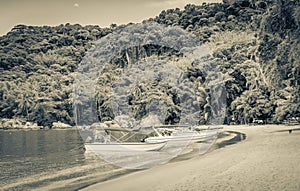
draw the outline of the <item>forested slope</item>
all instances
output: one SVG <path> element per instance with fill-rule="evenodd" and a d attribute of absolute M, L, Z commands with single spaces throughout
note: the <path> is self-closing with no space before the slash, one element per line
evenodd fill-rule
<path fill-rule="evenodd" d="M 225 0 L 220 4 L 187 5 L 183 10 L 177 9 L 162 11 L 159 16 L 147 20 L 167 25 L 178 26 L 197 35 L 201 41 L 209 46 L 218 62 L 221 70 L 224 75 L 227 92 L 227 109 L 225 123 L 249 123 L 256 119 L 260 119 L 273 123 L 282 122 L 293 117 L 300 117 L 300 90 L 299 85 L 300 75 L 299 50 L 300 4 L 298 0 L 285 1 L 281 0 L 270 0 L 266 1 L 256 0 Z M 73 78 L 77 67 L 86 52 L 94 42 L 119 27 L 101 28 L 97 26 L 84 26 L 67 24 L 54 27 L 44 26 L 38 27 L 19 25 L 15 27 L 6 35 L 0 37 L 0 118 L 23 118 L 28 121 L 36 122 L 40 125 L 50 126 L 55 120 L 74 125 L 72 102 L 72 88 Z"/>

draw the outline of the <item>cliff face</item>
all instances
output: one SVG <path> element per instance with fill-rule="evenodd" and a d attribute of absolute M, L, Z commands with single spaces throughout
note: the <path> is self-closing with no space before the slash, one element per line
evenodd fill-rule
<path fill-rule="evenodd" d="M 280 122 L 293 117 L 300 117 L 299 78 L 300 80 L 299 45 L 300 10 L 299 1 L 293 0 L 288 1 L 276 0 L 261 1 L 257 0 L 233 0 L 219 4 L 187 5 L 183 10 L 173 9 L 164 11 L 158 16 L 149 20 L 162 24 L 178 26 L 197 35 L 202 42 L 209 46 L 220 70 L 223 74 L 226 88 L 226 114 L 225 123 L 248 123 L 256 119 L 268 120 L 270 122 Z M 84 26 L 67 24 L 54 27 L 36 27 L 19 25 L 6 35 L 0 37 L 0 112 L 0 118 L 23 118 L 28 121 L 50 126 L 52 122 L 59 121 L 74 125 L 72 102 L 72 86 L 76 69 L 88 49 L 99 39 L 124 25 L 114 28 L 100 28 L 96 26 Z M 101 121 L 110 120 L 114 117 L 105 89 L 109 89 L 111 84 L 106 82 L 109 76 L 118 76 L 115 63 L 120 63 L 117 67 L 122 68 L 135 60 L 159 56 L 164 59 L 177 58 L 181 61 L 182 57 L 172 50 L 150 45 L 146 47 L 134 47 L 116 56 L 108 73 L 99 77 L 98 110 Z M 130 103 L 137 119 L 148 115 L 149 97 L 137 93 L 141 91 L 150 91 L 152 96 L 159 95 L 161 99 L 168 103 L 167 114 L 165 118 L 165 123 L 177 123 L 180 112 L 177 106 L 176 95 L 172 89 L 162 82 L 149 81 L 139 85 L 141 90 L 135 89 Z M 204 87 L 200 87 L 198 98 L 201 104 L 197 106 L 201 115 L 198 123 L 207 123 L 209 99 Z M 191 67 L 186 68 L 186 76 L 195 81 L 202 81 L 205 76 Z M 151 50 L 152 54 L 146 54 Z"/>

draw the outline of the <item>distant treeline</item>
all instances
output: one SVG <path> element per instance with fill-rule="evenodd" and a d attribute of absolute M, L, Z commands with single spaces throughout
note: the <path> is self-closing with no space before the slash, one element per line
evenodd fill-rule
<path fill-rule="evenodd" d="M 147 20 L 163 24 L 180 27 L 197 35 L 202 41 L 210 47 L 218 63 L 223 74 L 227 91 L 227 109 L 224 123 L 234 123 L 239 124 L 250 123 L 256 120 L 262 120 L 271 123 L 280 123 L 288 119 L 300 117 L 300 47 L 299 43 L 300 19 L 300 0 L 224 0 L 223 3 L 195 5 L 187 4 L 183 10 L 173 9 L 162 11 L 157 17 Z M 66 24 L 54 27 L 46 26 L 33 26 L 17 25 L 8 33 L 0 38 L 0 118 L 22 118 L 28 121 L 44 126 L 51 126 L 52 122 L 60 121 L 71 125 L 75 124 L 72 105 L 72 89 L 73 79 L 78 65 L 88 49 L 99 39 L 115 30 L 125 26 L 117 26 L 113 24 L 108 29 L 90 25 L 86 26 Z M 102 109 L 100 103 L 98 111 L 104 112 L 103 116 L 110 117 L 109 110 Z M 194 73 L 193 78 L 201 77 Z M 205 123 L 204 119 L 201 123 Z"/>

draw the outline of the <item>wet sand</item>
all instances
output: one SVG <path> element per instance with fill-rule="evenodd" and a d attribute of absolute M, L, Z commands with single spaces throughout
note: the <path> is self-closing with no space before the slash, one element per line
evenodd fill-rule
<path fill-rule="evenodd" d="M 155 167 L 153 168 L 128 174 L 118 178 L 113 179 L 100 183 L 92 185 L 84 189 L 90 191 L 95 190 L 99 191 L 104 190 L 110 190 L 119 191 L 117 190 L 145 191 L 158 190 L 163 191 L 176 190 L 178 191 L 207 190 L 286 190 L 293 191 L 300 190 L 300 135 L 299 126 L 290 126 L 267 125 L 263 126 L 225 126 L 222 131 L 229 132 L 241 132 L 240 136 L 244 136 L 246 139 L 236 144 L 230 144 L 230 140 L 221 138 L 216 142 L 215 147 L 221 147 L 218 149 L 213 149 L 204 155 L 194 157 L 188 160 L 182 160 Z M 287 130 L 294 129 L 291 133 Z"/>

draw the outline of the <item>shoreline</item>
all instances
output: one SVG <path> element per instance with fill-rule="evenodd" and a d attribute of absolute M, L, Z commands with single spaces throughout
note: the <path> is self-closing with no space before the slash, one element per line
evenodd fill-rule
<path fill-rule="evenodd" d="M 42 131 L 57 130 L 78 130 L 78 128 L 76 127 L 72 127 L 70 128 L 0 128 L 0 132 L 3 131 L 7 132 L 12 131 Z"/>
<path fill-rule="evenodd" d="M 172 162 L 149 169 L 144 170 L 123 175 L 119 177 L 85 187 L 80 189 L 89 191 L 96 190 L 133 190 L 206 190 L 300 190 L 300 168 L 298 164 L 300 161 L 300 148 L 298 148 L 300 132 L 299 126 L 267 125 L 245 126 L 225 126 L 222 132 L 229 131 L 235 131 L 241 133 L 240 136 L 247 138 L 237 144 L 227 144 L 231 142 L 229 141 L 225 144 L 221 142 L 221 147 L 212 150 L 203 155 L 197 156 L 189 159 Z M 290 128 L 294 130 L 289 134 Z M 214 146 L 219 144 L 217 140 Z"/>
<path fill-rule="evenodd" d="M 0 125 L 0 131 L 19 131 L 26 130 L 24 131 L 31 130 L 80 130 L 83 128 L 78 126 L 62 127 L 55 127 L 39 126 L 35 126 L 29 127 L 31 126 L 13 127 L 1 127 Z M 247 125 L 223 125 L 221 126 L 232 128 L 234 131 L 235 127 L 237 128 L 243 126 L 250 127 L 248 128 L 255 127 L 271 126 L 274 127 L 279 126 L 283 126 L 287 128 L 292 129 L 295 127 L 300 127 L 300 124 L 267 124 L 257 125 L 249 124 Z M 205 128 L 201 130 L 205 130 L 207 128 Z"/>

